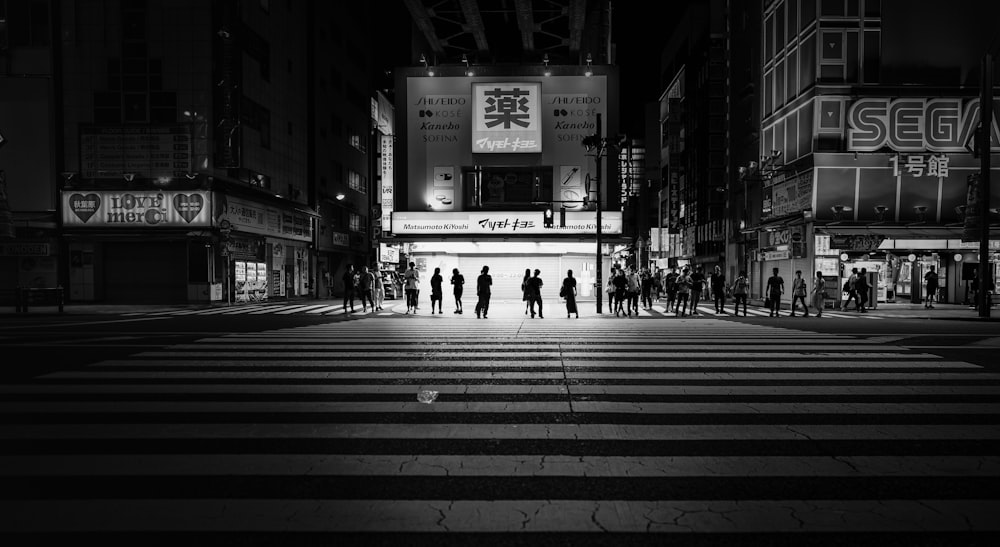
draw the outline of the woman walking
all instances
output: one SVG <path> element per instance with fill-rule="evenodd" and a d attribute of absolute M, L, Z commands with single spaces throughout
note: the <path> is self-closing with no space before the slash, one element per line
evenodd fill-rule
<path fill-rule="evenodd" d="M 559 295 L 565 298 L 567 314 L 567 318 L 570 318 L 570 314 L 575 314 L 575 318 L 579 318 L 578 310 L 576 302 L 577 290 L 577 282 L 573 275 L 573 270 L 567 270 L 567 277 L 563 280 L 562 287 Z"/>
<path fill-rule="evenodd" d="M 459 272 L 458 268 L 454 268 L 452 277 L 451 278 L 451 283 L 454 287 L 453 291 L 456 309 L 453 313 L 458 314 L 462 314 L 463 312 L 462 297 L 464 289 L 464 276 Z"/>
<path fill-rule="evenodd" d="M 743 314 L 745 318 L 747 315 L 747 304 L 749 289 L 749 280 L 748 282 L 746 271 L 741 270 L 731 289 L 734 296 L 734 315 L 738 316 L 741 302 L 743 307 Z"/>
<path fill-rule="evenodd" d="M 826 283 L 821 270 L 816 272 L 816 278 L 812 290 L 812 297 L 813 305 L 816 310 L 816 316 L 821 318 L 825 304 L 825 300 L 827 296 L 826 291 Z"/>

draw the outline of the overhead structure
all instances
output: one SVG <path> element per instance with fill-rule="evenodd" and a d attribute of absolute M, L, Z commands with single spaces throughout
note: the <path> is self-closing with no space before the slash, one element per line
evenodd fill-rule
<path fill-rule="evenodd" d="M 478 64 L 540 62 L 544 54 L 548 55 L 553 64 L 579 64 L 587 51 L 599 56 L 605 49 L 607 22 L 607 2 L 591 0 L 403 0 L 417 28 L 425 40 L 437 64 L 458 63 L 463 54 Z M 602 58 L 601 63 L 610 62 Z"/>

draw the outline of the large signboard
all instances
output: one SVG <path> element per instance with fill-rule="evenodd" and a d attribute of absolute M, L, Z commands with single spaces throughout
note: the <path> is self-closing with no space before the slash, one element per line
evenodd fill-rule
<path fill-rule="evenodd" d="M 312 241 L 312 223 L 310 217 L 302 213 L 268 207 L 261 204 L 222 194 L 217 194 L 217 220 L 220 224 L 226 223 L 233 229 L 244 232 L 308 242 Z"/>
<path fill-rule="evenodd" d="M 554 227 L 544 227 L 543 211 L 486 212 L 393 212 L 394 234 L 458 234 L 503 235 L 586 234 L 596 234 L 596 213 L 592 211 L 567 211 L 565 227 L 561 227 L 557 221 Z M 622 213 L 618 211 L 602 212 L 602 234 L 621 235 L 622 227 Z"/>
<path fill-rule="evenodd" d="M 473 83 L 473 101 L 472 151 L 476 153 L 537 153 L 542 151 L 540 102 L 541 88 L 540 83 Z"/>
<path fill-rule="evenodd" d="M 93 126 L 80 128 L 80 167 L 82 178 L 97 179 L 107 178 L 120 179 L 129 174 L 141 179 L 149 179 L 182 177 L 193 170 L 191 128 L 185 125 L 168 125 L 164 126 Z"/>
<path fill-rule="evenodd" d="M 772 218 L 780 217 L 800 212 L 812 206 L 813 184 L 813 171 L 809 172 L 776 183 L 769 187 L 764 189 L 764 195 L 762 211 L 762 219 L 766 220 Z"/>
<path fill-rule="evenodd" d="M 380 140 L 381 162 L 381 221 L 382 231 L 391 232 L 391 214 L 394 209 L 394 162 L 393 135 L 381 135 Z"/>
<path fill-rule="evenodd" d="M 603 134 L 610 134 L 608 106 L 608 75 L 586 76 L 549 76 L 538 82 L 527 82 L 494 76 L 460 77 L 409 76 L 406 81 L 406 103 L 402 103 L 406 149 L 406 173 L 395 173 L 395 179 L 406 185 L 406 192 L 397 192 L 396 199 L 404 195 L 406 201 L 393 204 L 396 210 L 426 211 L 429 205 L 438 211 L 459 210 L 468 206 L 469 185 L 476 181 L 475 166 L 497 164 L 482 157 L 494 153 L 505 162 L 513 161 L 509 153 L 535 154 L 527 164 L 550 167 L 554 188 L 553 199 L 562 199 L 561 183 L 566 182 L 566 196 L 586 190 L 587 182 L 597 178 L 596 163 L 581 144 L 583 139 L 597 132 L 597 115 L 602 114 Z M 614 161 L 603 162 L 601 179 L 606 182 L 615 178 L 607 174 Z M 496 90 L 513 92 L 516 86 L 519 97 L 510 105 L 511 96 L 496 96 Z M 536 146 L 525 146 L 528 140 L 536 140 Z M 508 138 L 503 145 L 492 143 Z"/>
<path fill-rule="evenodd" d="M 876 151 L 886 147 L 901 152 L 971 152 L 974 132 L 980 117 L 979 99 L 943 98 L 897 98 L 871 97 L 860 99 L 851 104 L 847 111 L 847 149 L 853 151 Z M 994 146 L 1000 145 L 1000 129 L 996 116 L 1000 115 L 1000 108 L 994 107 L 994 118 L 991 124 L 991 138 Z"/>
<path fill-rule="evenodd" d="M 93 227 L 108 228 L 131 227 L 170 227 L 210 226 L 212 206 L 211 193 L 204 191 L 66 191 L 62 192 L 62 224 L 68 227 Z"/>

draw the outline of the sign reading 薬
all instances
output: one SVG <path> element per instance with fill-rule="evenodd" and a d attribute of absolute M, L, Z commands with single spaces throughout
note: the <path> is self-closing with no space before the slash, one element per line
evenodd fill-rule
<path fill-rule="evenodd" d="M 472 152 L 477 153 L 538 153 L 542 151 L 541 142 L 541 115 L 539 102 L 542 86 L 538 83 L 523 83 L 473 83 L 473 107 Z"/>

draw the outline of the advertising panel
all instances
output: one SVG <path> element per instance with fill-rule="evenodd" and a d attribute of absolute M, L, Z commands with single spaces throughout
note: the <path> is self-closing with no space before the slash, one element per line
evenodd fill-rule
<path fill-rule="evenodd" d="M 62 224 L 68 227 L 174 227 L 211 226 L 212 197 L 209 191 L 96 191 L 62 191 Z"/>
<path fill-rule="evenodd" d="M 476 153 L 536 153 L 542 151 L 540 115 L 540 83 L 509 83 L 498 82 L 494 83 L 473 83 L 473 99 L 472 151 Z"/>
<path fill-rule="evenodd" d="M 216 200 L 217 220 L 221 226 L 225 222 L 233 229 L 245 232 L 269 236 L 276 236 L 294 240 L 310 242 L 312 240 L 313 224 L 310 217 L 302 213 L 287 211 L 265 206 L 261 204 L 222 194 L 216 194 Z"/>
<path fill-rule="evenodd" d="M 552 169 L 545 175 L 554 185 L 553 200 L 560 200 L 559 184 L 567 180 L 567 189 L 579 194 L 589 180 L 597 179 L 596 165 L 581 144 L 584 138 L 595 133 L 598 113 L 607 124 L 608 77 L 601 75 L 588 76 L 551 76 L 537 82 L 514 81 L 496 76 L 462 77 L 408 77 L 406 83 L 405 125 L 406 143 L 406 172 L 395 176 L 407 185 L 407 203 L 394 203 L 394 209 L 425 210 L 430 206 L 437 210 L 459 211 L 471 205 L 465 201 L 475 194 L 466 187 L 475 180 L 475 166 L 490 163 L 480 154 L 538 154 L 523 163 Z M 603 164 L 602 181 L 613 180 L 608 174 L 609 161 Z M 496 159 L 497 163 L 513 161 L 504 157 Z M 508 95 L 516 89 L 518 97 Z M 534 139 L 534 146 L 525 144 Z"/>
<path fill-rule="evenodd" d="M 543 211 L 518 211 L 508 212 L 393 212 L 394 233 L 399 234 L 476 234 L 481 235 L 524 234 L 528 235 L 553 234 L 596 234 L 596 213 L 589 211 L 567 211 L 565 226 L 544 227 Z M 602 234 L 622 234 L 622 211 L 602 212 Z"/>
<path fill-rule="evenodd" d="M 391 231 L 391 214 L 394 209 L 394 160 L 393 137 L 390 135 L 382 135 L 380 138 L 381 162 L 381 223 L 383 231 Z"/>
<path fill-rule="evenodd" d="M 182 177 L 192 171 L 192 143 L 190 127 L 185 125 L 165 125 L 161 126 L 90 126 L 80 128 L 80 169 L 83 178 L 94 179 L 107 178 L 120 179 L 128 172 L 139 178 Z"/>

